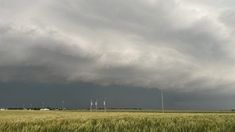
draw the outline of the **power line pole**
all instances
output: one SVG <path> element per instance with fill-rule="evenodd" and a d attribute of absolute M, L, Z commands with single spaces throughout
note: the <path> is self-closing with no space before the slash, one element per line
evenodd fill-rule
<path fill-rule="evenodd" d="M 90 107 L 90 112 L 92 112 L 93 104 L 93 103 L 91 98 Z"/>
<path fill-rule="evenodd" d="M 104 112 L 106 112 L 106 101 L 104 99 L 103 103 L 104 107 Z"/>
<path fill-rule="evenodd" d="M 162 113 L 164 113 L 164 100 L 163 89 L 161 89 L 161 101 Z"/>
<path fill-rule="evenodd" d="M 98 110 L 98 103 L 96 99 L 95 103 L 96 111 Z"/>

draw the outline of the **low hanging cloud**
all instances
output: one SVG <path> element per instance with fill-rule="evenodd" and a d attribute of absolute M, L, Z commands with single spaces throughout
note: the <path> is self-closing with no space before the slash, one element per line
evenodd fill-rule
<path fill-rule="evenodd" d="M 199 90 L 208 90 L 212 89 L 224 92 L 235 92 L 233 88 L 235 85 L 235 75 L 234 34 L 233 15 L 235 11 L 231 5 L 235 5 L 235 3 L 228 0 L 221 3 L 208 0 L 204 1 L 166 0 L 99 0 L 53 0 L 49 1 L 43 0 L 38 1 L 22 0 L 21 4 L 14 0 L 0 0 L 0 81 L 5 82 L 17 81 L 21 82 L 46 82 L 50 83 L 71 82 L 84 82 L 102 85 L 116 85 L 133 86 L 151 88 L 162 88 L 170 90 L 180 90 L 184 91 Z"/>

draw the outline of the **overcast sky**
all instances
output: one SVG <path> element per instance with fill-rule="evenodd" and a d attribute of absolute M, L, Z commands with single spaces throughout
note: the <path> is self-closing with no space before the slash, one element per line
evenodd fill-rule
<path fill-rule="evenodd" d="M 232 102 L 235 90 L 235 0 L 32 0 L 0 0 L 0 91 L 2 98 L 0 104 L 5 105 L 10 102 L 14 102 L 14 99 L 8 99 L 7 96 L 14 91 L 16 98 L 20 98 L 25 94 L 16 94 L 16 91 L 38 95 L 33 91 L 41 90 L 39 86 L 43 85 L 42 89 L 48 92 L 53 89 L 68 99 L 70 95 L 63 95 L 64 91 L 84 93 L 87 97 L 100 96 L 96 91 L 102 90 L 111 97 L 121 96 L 131 103 L 139 102 L 134 97 L 140 98 L 138 107 L 155 107 L 155 105 L 148 105 L 149 100 L 158 98 L 158 90 L 162 89 L 169 93 L 169 107 L 178 107 L 206 108 L 205 106 L 216 108 L 230 108 L 235 106 Z M 214 103 L 216 95 L 221 105 Z M 116 105 L 121 106 L 121 100 L 116 99 Z M 45 100 L 53 100 L 53 93 Z M 80 98 L 84 105 L 88 98 Z M 184 98 L 178 95 L 186 94 L 191 95 Z M 156 96 L 150 95 L 152 91 L 156 91 Z M 41 100 L 34 96 L 30 99 Z M 126 91 L 137 94 L 125 94 Z M 199 104 L 198 99 L 203 99 Z M 64 88 L 68 86 L 73 89 Z M 176 101 L 181 99 L 181 103 Z M 130 105 L 126 102 L 125 106 Z"/>

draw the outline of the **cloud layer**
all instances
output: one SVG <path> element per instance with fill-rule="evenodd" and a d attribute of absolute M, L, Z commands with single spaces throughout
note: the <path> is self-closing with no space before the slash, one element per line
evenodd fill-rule
<path fill-rule="evenodd" d="M 103 85 L 117 85 L 134 86 L 150 88 L 160 88 L 185 91 L 214 89 L 223 92 L 235 92 L 235 74 L 234 33 L 235 11 L 233 7 L 235 3 L 229 0 L 223 1 L 216 1 L 209 0 L 205 1 L 167 0 L 114 0 L 110 1 L 106 0 L 54 0 L 48 1 L 44 0 L 36 1 L 24 0 L 20 3 L 14 0 L 0 0 L 0 80 L 3 82 L 19 81 L 28 82 L 85 82 Z"/>

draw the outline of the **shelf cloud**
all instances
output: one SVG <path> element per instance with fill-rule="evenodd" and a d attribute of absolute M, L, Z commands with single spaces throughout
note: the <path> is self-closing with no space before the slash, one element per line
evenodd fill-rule
<path fill-rule="evenodd" d="M 235 87 L 235 33 L 235 24 L 234 9 L 235 3 L 231 0 L 220 1 L 206 0 L 194 0 L 190 1 L 184 0 L 104 0 L 38 0 L 34 1 L 26 0 L 19 2 L 15 0 L 0 0 L 0 81 L 5 82 L 41 82 L 52 83 L 75 82 L 83 82 L 101 85 L 118 85 L 135 87 L 154 88 L 161 88 L 169 90 L 186 91 L 215 90 L 222 92 L 235 92 L 234 85 Z"/>

